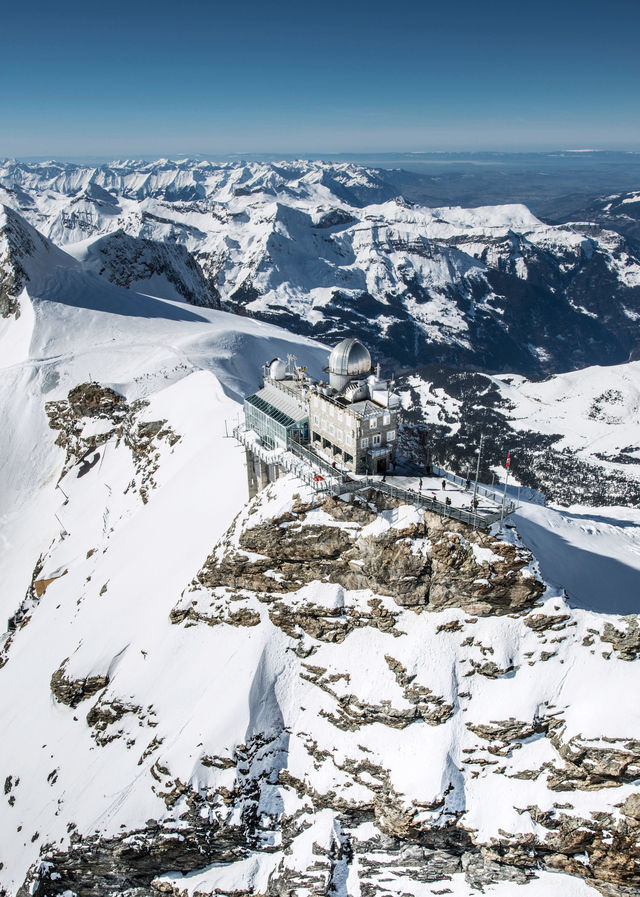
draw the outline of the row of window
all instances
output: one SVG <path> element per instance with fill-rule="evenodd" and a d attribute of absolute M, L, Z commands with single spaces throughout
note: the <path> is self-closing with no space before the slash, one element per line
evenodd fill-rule
<path fill-rule="evenodd" d="M 346 464 L 351 464 L 354 460 L 353 455 L 349 454 L 345 450 L 338 446 L 334 446 L 331 442 L 320 434 L 312 431 L 311 434 L 311 441 L 324 448 L 325 449 L 330 449 L 333 454 L 338 453 Z"/>
<path fill-rule="evenodd" d="M 338 422 L 343 422 L 344 412 L 329 402 L 328 403 L 316 396 L 313 399 L 313 406 L 318 409 L 324 405 L 328 406 L 328 414 L 330 418 L 336 417 Z M 379 422 L 381 426 L 388 426 L 391 422 L 391 413 L 387 411 L 379 417 L 372 417 L 368 419 L 369 429 L 377 429 Z M 317 424 L 318 416 L 314 414 L 314 420 Z M 325 424 L 322 425 L 326 428 Z"/>
<path fill-rule="evenodd" d="M 332 436 L 340 443 L 344 442 L 348 445 L 352 445 L 354 440 L 352 432 L 347 432 L 346 436 L 341 428 L 337 428 L 331 423 L 327 426 L 327 422 L 325 418 L 320 419 L 318 415 L 313 415 L 313 421 L 315 426 L 320 426 L 322 430 L 329 433 Z M 386 434 L 374 434 L 371 438 L 371 445 L 376 446 L 381 444 L 383 435 L 387 436 L 385 441 L 394 441 L 396 437 L 396 429 L 388 430 Z M 365 449 L 369 447 L 370 441 L 370 437 L 363 437 L 360 441 L 361 448 Z"/>
<path fill-rule="evenodd" d="M 371 445 L 375 447 L 381 444 L 382 440 L 382 434 L 374 434 L 371 438 Z M 386 435 L 386 441 L 394 441 L 396 437 L 396 430 L 389 430 Z M 360 441 L 361 448 L 366 449 L 369 447 L 370 441 L 369 437 L 363 437 Z"/>
<path fill-rule="evenodd" d="M 391 415 L 389 412 L 385 412 L 382 416 L 382 426 L 388 426 L 391 422 Z M 380 418 L 378 417 L 373 417 L 368 420 L 370 430 L 371 429 L 376 429 L 378 425 Z"/>
<path fill-rule="evenodd" d="M 337 441 L 341 442 L 346 441 L 346 444 L 351 445 L 353 441 L 353 432 L 347 431 L 345 441 L 345 434 L 342 428 L 336 427 L 331 422 L 327 427 L 327 421 L 324 417 L 320 420 L 318 415 L 313 415 L 313 422 L 315 426 L 320 426 L 323 431 L 328 431 L 330 435 L 336 437 Z"/>
<path fill-rule="evenodd" d="M 320 405 L 324 405 L 328 406 L 328 413 L 330 417 L 336 417 L 339 422 L 342 422 L 344 417 L 344 412 L 329 402 L 322 401 L 316 396 L 313 400 L 313 405 L 317 408 L 322 406 Z"/>

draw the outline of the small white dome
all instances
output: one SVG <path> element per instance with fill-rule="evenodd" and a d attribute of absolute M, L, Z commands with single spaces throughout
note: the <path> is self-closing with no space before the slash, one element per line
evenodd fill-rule
<path fill-rule="evenodd" d="M 335 375 L 351 377 L 360 377 L 365 376 L 371 371 L 371 359 L 369 351 L 358 339 L 352 338 L 343 339 L 331 352 L 329 359 L 329 373 Z"/>
<path fill-rule="evenodd" d="M 285 379 L 286 373 L 286 364 L 281 358 L 275 358 L 269 365 L 269 377 L 274 380 L 281 380 Z"/>

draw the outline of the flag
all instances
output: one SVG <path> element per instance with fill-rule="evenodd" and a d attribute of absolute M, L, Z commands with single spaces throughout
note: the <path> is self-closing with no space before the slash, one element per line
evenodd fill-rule
<path fill-rule="evenodd" d="M 510 451 L 509 451 L 506 459 L 505 466 L 507 470 L 510 468 Z"/>

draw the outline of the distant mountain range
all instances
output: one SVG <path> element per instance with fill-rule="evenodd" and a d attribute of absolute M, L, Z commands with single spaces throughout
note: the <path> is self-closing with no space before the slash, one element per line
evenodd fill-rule
<path fill-rule="evenodd" d="M 221 306 L 330 343 L 356 330 L 390 372 L 436 362 L 456 367 L 539 376 L 593 365 L 622 363 L 640 353 L 640 249 L 638 243 L 638 193 L 591 201 L 581 218 L 552 225 L 540 221 L 524 205 L 428 208 L 401 198 L 398 172 L 368 169 L 346 162 L 222 163 L 163 160 L 151 163 L 127 162 L 94 167 L 60 163 L 0 163 L 0 198 L 56 244 L 114 283 L 202 306 Z"/>

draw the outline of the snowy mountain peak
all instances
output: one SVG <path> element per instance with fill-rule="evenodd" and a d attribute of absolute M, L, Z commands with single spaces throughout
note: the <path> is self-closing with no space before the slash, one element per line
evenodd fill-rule
<path fill-rule="evenodd" d="M 4 205 L 0 207 L 0 317 L 20 316 L 19 296 L 27 283 L 37 290 L 41 284 L 42 278 L 47 276 L 54 265 L 73 265 L 73 260 L 40 233 L 10 207 Z"/>
<path fill-rule="evenodd" d="M 356 319 L 374 353 L 391 368 L 416 366 L 428 361 L 537 375 L 595 364 L 623 363 L 640 345 L 640 252 L 620 234 L 579 222 L 553 226 L 543 223 L 523 205 L 430 208 L 403 201 L 392 171 L 375 171 L 351 164 L 303 161 L 218 163 L 188 160 L 151 162 L 125 162 L 97 167 L 66 164 L 0 163 L 3 197 L 57 245 L 71 246 L 121 231 L 142 244 L 114 252 L 114 261 L 103 269 L 116 283 L 137 282 L 121 265 L 153 255 L 146 291 L 160 288 L 155 277 L 163 263 L 169 267 L 162 294 L 206 305 L 219 301 L 226 307 L 332 343 L 348 335 Z M 176 246 L 184 247 L 202 273 L 198 275 Z"/>
<path fill-rule="evenodd" d="M 371 189 L 372 176 L 347 166 L 222 166 L 166 162 L 86 169 L 64 165 L 3 167 L 16 177 L 6 191 L 35 225 L 60 236 L 66 254 L 9 208 L 0 225 L 3 283 L 23 314 L 0 321 L 0 570 L 0 612 L 9 625 L 0 639 L 0 766 L 3 770 L 0 887 L 11 897 L 253 894 L 356 897 L 366 894 L 512 897 L 521 885 L 527 897 L 591 897 L 594 885 L 609 897 L 637 894 L 640 822 L 638 710 L 640 631 L 636 615 L 620 616 L 638 596 L 640 530 L 634 509 L 551 508 L 525 501 L 503 530 L 483 534 L 372 490 L 326 499 L 295 477 L 283 476 L 247 503 L 246 451 L 230 437 L 244 397 L 257 389 L 264 360 L 293 355 L 318 377 L 327 363 L 327 348 L 262 320 L 203 306 L 205 288 L 216 288 L 229 306 L 315 328 L 328 341 L 339 328 L 409 346 L 429 328 L 431 344 L 478 351 L 479 337 L 522 353 L 521 330 L 541 333 L 554 320 L 580 344 L 561 312 L 571 298 L 590 322 L 590 298 L 565 286 L 595 275 L 587 260 L 607 266 L 615 288 L 636 269 L 603 237 L 533 223 L 522 210 L 428 210 L 383 197 L 364 205 L 330 192 L 324 175 L 351 192 Z M 636 462 L 637 432 L 623 422 L 639 405 L 637 364 L 607 372 L 593 369 L 545 381 L 455 372 L 449 385 L 425 370 L 398 385 L 417 426 L 398 433 L 407 459 L 427 429 L 438 451 L 461 448 L 475 461 L 472 424 L 483 413 L 484 463 L 504 465 L 505 432 L 516 438 L 526 417 L 535 418 L 534 449 L 565 441 L 539 463 L 541 488 L 550 465 L 599 452 L 617 473 Z M 525 435 L 512 454 L 511 484 L 529 459 Z M 633 312 L 633 288 L 627 288 L 624 307 Z M 201 185 L 205 199 L 183 196 Z"/>

